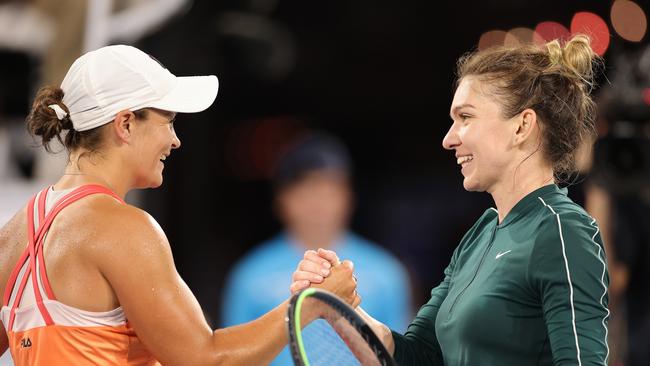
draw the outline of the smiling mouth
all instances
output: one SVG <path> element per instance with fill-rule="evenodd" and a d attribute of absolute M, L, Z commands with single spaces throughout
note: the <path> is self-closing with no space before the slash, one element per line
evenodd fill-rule
<path fill-rule="evenodd" d="M 467 156 L 463 156 L 457 157 L 457 163 L 459 166 L 460 164 L 462 168 L 474 159 L 473 155 L 465 155 Z"/>

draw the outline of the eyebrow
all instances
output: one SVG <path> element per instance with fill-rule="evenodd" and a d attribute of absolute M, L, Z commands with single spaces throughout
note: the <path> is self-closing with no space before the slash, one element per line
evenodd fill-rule
<path fill-rule="evenodd" d="M 476 107 L 471 104 L 466 103 L 457 106 L 453 108 L 449 116 L 453 118 L 454 115 L 457 115 L 458 111 L 463 108 L 472 108 L 476 109 Z"/>

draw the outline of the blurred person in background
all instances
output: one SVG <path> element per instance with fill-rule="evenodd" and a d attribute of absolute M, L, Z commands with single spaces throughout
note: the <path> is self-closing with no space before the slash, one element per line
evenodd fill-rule
<path fill-rule="evenodd" d="M 586 208 L 599 222 L 606 245 L 611 279 L 609 290 L 611 299 L 612 323 L 611 334 L 614 365 L 638 366 L 650 364 L 650 348 L 647 343 L 650 338 L 650 225 L 650 97 L 650 45 L 644 44 L 637 47 L 624 47 L 612 60 L 611 72 L 608 77 L 611 82 L 603 88 L 599 96 L 599 129 L 601 133 L 594 154 L 591 183 L 586 191 Z"/>
<path fill-rule="evenodd" d="M 207 109 L 217 97 L 218 82 L 215 76 L 176 77 L 151 56 L 133 47 L 116 44 L 87 53 L 73 62 L 60 87 L 48 86 L 39 90 L 27 121 L 29 132 L 40 137 L 47 152 L 53 139 L 62 142 L 69 153 L 67 166 L 58 181 L 35 195 L 0 231 L 0 293 L 4 294 L 0 317 L 0 354 L 9 349 L 16 365 L 223 365 L 259 365 L 269 363 L 288 341 L 285 322 L 287 300 L 259 318 L 239 327 L 211 330 L 195 296 L 177 272 L 169 242 L 157 222 L 147 212 L 124 202 L 125 195 L 132 189 L 157 188 L 163 184 L 164 162 L 181 144 L 174 127 L 176 113 L 195 113 Z M 359 302 L 351 263 L 346 261 L 331 268 L 332 281 L 325 281 L 323 287 L 340 295 L 355 307 Z"/>
<path fill-rule="evenodd" d="M 328 248 L 355 262 L 355 273 L 361 284 L 358 289 L 365 308 L 392 329 L 404 330 L 411 315 L 411 295 L 408 275 L 398 259 L 379 246 L 348 230 L 348 223 L 353 207 L 352 177 L 350 157 L 342 143 L 334 136 L 318 131 L 298 141 L 279 160 L 274 178 L 275 200 L 275 210 L 286 230 L 256 247 L 236 264 L 227 279 L 222 308 L 222 321 L 224 326 L 240 324 L 253 320 L 271 309 L 291 293 L 286 285 L 306 249 Z M 293 364 L 286 348 L 271 364 L 287 366 Z"/>
<path fill-rule="evenodd" d="M 490 192 L 496 207 L 487 210 L 462 239 L 444 273 L 444 280 L 432 290 L 429 302 L 423 306 L 404 334 L 391 330 L 359 309 L 400 365 L 496 365 L 606 365 L 609 353 L 607 338 L 609 280 L 603 243 L 596 221 L 567 196 L 567 190 L 558 186 L 567 174 L 575 171 L 577 154 L 582 146 L 594 144 L 595 105 L 590 96 L 594 81 L 596 57 L 586 36 L 576 35 L 563 46 L 557 39 L 542 46 L 496 47 L 468 54 L 458 61 L 457 86 L 450 110 L 452 125 L 443 140 L 443 147 L 454 152 L 464 178 L 463 185 L 467 191 Z M 317 253 L 306 253 L 293 277 L 292 289 L 297 290 L 319 281 L 318 273 L 325 265 L 338 260 L 334 251 L 321 250 Z"/>

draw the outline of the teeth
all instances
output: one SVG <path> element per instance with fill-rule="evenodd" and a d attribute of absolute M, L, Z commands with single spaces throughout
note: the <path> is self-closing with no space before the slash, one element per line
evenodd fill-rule
<path fill-rule="evenodd" d="M 461 165 L 472 160 L 473 160 L 473 156 L 469 155 L 465 156 L 462 156 L 457 158 L 457 164 Z"/>
<path fill-rule="evenodd" d="M 166 155 L 162 155 L 160 159 L 162 161 L 166 160 L 167 155 L 166 157 Z"/>

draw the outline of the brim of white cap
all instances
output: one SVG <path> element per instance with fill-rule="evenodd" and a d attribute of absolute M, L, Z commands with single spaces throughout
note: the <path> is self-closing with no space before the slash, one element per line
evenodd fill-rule
<path fill-rule="evenodd" d="M 203 111 L 212 105 L 217 95 L 219 83 L 216 76 L 211 75 L 209 76 L 196 76 L 176 77 L 177 82 L 174 88 L 166 95 L 161 99 L 148 106 L 150 107 L 173 112 L 186 113 L 193 113 Z"/>

